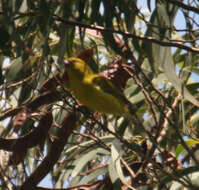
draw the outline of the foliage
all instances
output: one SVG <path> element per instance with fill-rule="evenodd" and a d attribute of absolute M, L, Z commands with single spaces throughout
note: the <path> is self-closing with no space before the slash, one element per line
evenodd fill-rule
<path fill-rule="evenodd" d="M 0 92 L 1 96 L 0 109 L 0 150 L 0 183 L 1 189 L 42 189 L 42 179 L 54 189 L 124 189 L 198 189 L 198 172 L 199 162 L 197 157 L 199 140 L 199 133 L 197 127 L 199 123 L 198 103 L 198 55 L 199 51 L 198 44 L 199 19 L 198 2 L 167 0 L 154 1 L 148 0 L 143 1 L 147 8 L 138 1 L 132 0 L 69 0 L 65 1 L 55 0 L 0 0 Z M 78 57 L 84 60 L 93 70 L 110 79 L 126 96 L 132 103 L 134 107 L 134 121 L 129 121 L 125 118 L 93 112 L 77 102 L 67 89 L 68 83 L 68 77 L 63 62 L 72 56 Z M 185 22 L 183 28 L 177 28 L 176 19 L 180 13 Z M 44 178 L 50 175 L 50 181 Z"/>

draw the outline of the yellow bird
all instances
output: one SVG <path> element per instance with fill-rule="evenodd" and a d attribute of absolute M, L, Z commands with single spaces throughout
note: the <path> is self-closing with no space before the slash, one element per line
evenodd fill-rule
<path fill-rule="evenodd" d="M 82 104 L 94 111 L 101 112 L 101 113 L 110 114 L 132 118 L 131 113 L 132 105 L 127 99 L 124 95 L 111 81 L 104 77 L 94 73 L 87 63 L 85 63 L 82 59 L 71 57 L 65 62 L 67 74 L 68 73 L 70 90 L 76 99 Z"/>

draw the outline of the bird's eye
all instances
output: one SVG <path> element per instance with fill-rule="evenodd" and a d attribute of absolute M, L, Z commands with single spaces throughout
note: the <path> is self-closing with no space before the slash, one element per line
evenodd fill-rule
<path fill-rule="evenodd" d="M 74 60 L 69 60 L 68 63 L 69 66 L 70 64 L 70 67 L 75 67 L 76 63 L 76 61 Z"/>
<path fill-rule="evenodd" d="M 69 60 L 69 64 L 75 64 L 76 61 L 75 60 L 71 60 L 70 62 Z"/>

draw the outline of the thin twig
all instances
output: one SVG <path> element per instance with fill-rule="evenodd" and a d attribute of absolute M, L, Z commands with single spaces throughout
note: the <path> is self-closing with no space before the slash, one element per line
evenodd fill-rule
<path fill-rule="evenodd" d="M 168 128 L 168 123 L 169 125 L 167 118 L 169 118 L 172 113 L 173 113 L 172 109 L 169 108 L 169 110 L 166 114 L 166 119 L 165 117 L 164 122 L 162 126 L 163 126 L 161 132 L 160 130 L 159 137 L 157 138 L 157 142 L 159 145 L 162 141 L 167 132 Z M 180 93 L 175 99 L 171 107 L 172 107 L 174 111 L 174 109 L 178 103 L 181 97 Z"/>

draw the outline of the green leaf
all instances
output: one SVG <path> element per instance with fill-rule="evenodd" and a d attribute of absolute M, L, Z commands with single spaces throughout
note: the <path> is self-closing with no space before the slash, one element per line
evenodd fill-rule
<path fill-rule="evenodd" d="M 113 144 L 111 148 L 112 151 L 111 152 L 112 157 L 113 161 L 115 164 L 116 170 L 121 181 L 125 184 L 127 184 L 127 181 L 123 173 L 120 159 L 120 155 L 122 150 L 121 151 L 121 147 L 119 148 Z"/>
<path fill-rule="evenodd" d="M 188 145 L 187 146 L 191 147 L 197 144 L 199 144 L 199 140 L 191 139 L 187 140 L 184 142 Z M 185 151 L 184 147 L 180 144 L 179 144 L 176 149 L 176 157 L 177 157 L 184 151 Z"/>
<path fill-rule="evenodd" d="M 35 85 L 31 84 L 28 85 L 24 84 L 21 89 L 18 101 L 19 103 L 20 104 L 24 102 L 31 97 L 30 94 L 31 96 L 31 92 L 33 92 L 33 90 L 35 87 Z"/>
<path fill-rule="evenodd" d="M 51 18 L 51 11 L 49 6 L 50 4 L 45 1 L 40 1 L 39 4 L 38 8 L 39 8 L 40 13 L 38 17 L 37 18 L 37 22 L 40 28 L 40 30 L 44 37 L 45 36 L 50 33 L 49 32 L 49 30 L 48 32 L 50 25 L 49 27 L 50 23 L 51 22 L 49 22 Z M 45 26 L 47 27 L 42 27 Z"/>
<path fill-rule="evenodd" d="M 139 11 L 138 10 L 137 8 L 134 0 L 130 0 L 130 1 L 123 2 L 124 6 L 124 17 L 127 29 L 128 32 L 132 33 L 134 30 L 135 19 L 137 14 L 135 14 Z"/>
<path fill-rule="evenodd" d="M 194 105 L 199 106 L 199 102 L 193 97 L 182 83 L 178 77 L 176 73 L 174 64 L 170 48 L 168 47 L 164 47 L 153 43 L 147 42 L 143 42 L 143 47 L 145 50 L 148 56 L 150 64 L 151 64 L 152 70 L 157 70 L 157 68 L 162 68 L 167 78 L 172 84 L 177 91 L 185 98 L 194 104 Z M 171 35 L 169 31 L 168 31 L 163 27 L 167 27 L 172 25 L 172 21 L 174 20 L 177 9 L 174 5 L 173 10 L 171 5 L 171 7 L 165 3 L 157 3 L 157 6 L 152 15 L 150 21 L 153 25 L 157 25 L 161 26 L 158 28 L 154 28 L 150 26 L 149 27 L 146 32 L 146 36 L 151 36 L 162 41 L 165 40 L 166 42 L 168 37 L 169 39 Z"/>
<path fill-rule="evenodd" d="M 1 35 L 0 42 L 0 49 L 4 48 L 5 44 L 9 41 L 10 36 L 8 32 L 7 32 L 5 28 L 1 27 L 0 28 L 0 37 Z"/>
<path fill-rule="evenodd" d="M 172 25 L 171 20 L 173 20 L 175 17 L 176 9 L 173 9 L 173 16 L 174 17 L 170 18 L 170 15 L 168 15 L 168 8 L 166 5 L 166 3 L 161 2 L 163 3 L 158 2 L 156 8 L 153 12 L 151 17 L 150 22 L 152 25 L 156 25 L 160 27 L 157 27 L 149 26 L 147 30 L 145 35 L 153 37 L 159 40 L 166 40 L 171 35 L 169 30 L 166 30 L 165 27 L 168 27 Z M 156 68 L 154 66 L 158 67 L 162 61 L 164 57 L 164 54 L 163 55 L 160 53 L 164 53 L 164 49 L 165 48 L 151 42 L 145 42 L 144 40 L 143 45 L 143 47 L 145 50 L 149 59 L 150 63 L 152 68 Z M 154 63 L 155 61 L 155 65 L 153 65 Z"/>
<path fill-rule="evenodd" d="M 105 27 L 110 29 L 114 29 L 113 22 L 114 15 L 113 12 L 112 8 L 113 9 L 114 9 L 110 3 L 106 1 L 103 1 L 104 7 L 104 15 L 105 23 Z M 112 49 L 113 50 L 114 50 L 117 55 L 121 55 L 122 53 L 121 48 L 120 48 L 118 43 L 117 43 L 113 34 L 114 33 L 108 32 L 101 32 L 102 35 L 106 44 L 107 45 L 111 47 Z"/>
<path fill-rule="evenodd" d="M 133 96 L 129 99 L 131 102 L 135 104 L 136 103 L 143 101 L 145 98 L 144 94 L 141 92 L 139 92 L 139 93 Z"/>
<path fill-rule="evenodd" d="M 115 167 L 115 163 L 112 161 L 111 161 L 108 168 L 109 172 L 109 174 L 112 184 L 113 182 L 114 190 L 121 190 L 121 185 L 122 185 L 119 179 L 119 176 L 118 175 Z"/>
<path fill-rule="evenodd" d="M 194 126 L 198 127 L 199 119 L 199 113 L 196 113 L 192 115 L 190 119 L 190 124 L 192 125 L 196 125 Z"/>
<path fill-rule="evenodd" d="M 19 10 L 21 6 L 24 1 L 25 0 L 16 0 L 15 3 L 15 11 L 18 11 Z"/>
<path fill-rule="evenodd" d="M 104 39 L 104 41 L 108 47 L 109 45 L 115 53 L 115 54 L 120 55 L 122 54 L 122 52 L 120 48 L 119 49 L 118 44 L 115 39 L 113 34 L 108 32 L 101 32 Z"/>
<path fill-rule="evenodd" d="M 151 0 L 147 0 L 147 5 L 150 12 L 151 10 Z"/>
<path fill-rule="evenodd" d="M 75 151 L 75 150 L 79 148 L 79 146 L 85 147 L 86 146 L 90 146 L 96 143 L 94 140 L 89 140 L 91 141 L 88 141 L 81 143 L 78 145 L 73 146 L 65 151 L 65 154 L 68 154 Z M 99 137 L 99 140 L 108 145 L 116 138 L 112 135 L 105 135 L 107 136 Z"/>
<path fill-rule="evenodd" d="M 91 15 L 91 20 L 93 24 L 96 20 L 99 25 L 102 25 L 103 21 L 103 20 L 99 12 L 100 12 L 100 8 L 101 0 L 94 0 L 96 1 L 91 1 L 91 12 L 92 10 Z"/>
<path fill-rule="evenodd" d="M 164 72 L 168 79 L 179 93 L 185 98 L 189 101 L 195 105 L 199 107 L 199 103 L 194 97 L 192 94 L 190 94 L 186 87 L 182 84 L 176 73 L 174 67 L 175 69 L 174 65 L 170 50 L 170 48 L 165 48 L 161 47 L 160 49 L 162 49 L 161 53 L 162 57 L 160 64 L 161 67 L 163 68 Z"/>
<path fill-rule="evenodd" d="M 96 150 L 93 150 L 89 152 L 80 158 L 73 171 L 71 174 L 72 177 L 76 177 L 79 173 L 85 166 L 89 161 L 98 157 L 99 155 L 97 154 L 101 154 L 106 155 L 110 153 L 108 151 L 101 148 L 97 148 Z"/>
<path fill-rule="evenodd" d="M 198 92 L 198 90 L 199 82 L 197 82 L 193 83 L 187 84 L 187 89 L 193 94 L 197 94 Z"/>
<path fill-rule="evenodd" d="M 6 74 L 6 80 L 8 81 L 12 81 L 14 82 L 20 79 L 21 78 L 21 74 L 20 74 L 23 68 L 22 58 L 20 57 L 19 57 L 15 59 L 11 62 L 11 65 L 8 70 Z"/>
<path fill-rule="evenodd" d="M 189 179 L 194 186 L 198 186 L 199 188 L 199 172 L 196 172 L 188 175 L 189 177 Z M 185 188 L 183 184 L 182 186 L 182 184 L 178 182 L 174 182 L 172 186 L 171 185 L 170 189 L 175 190 L 181 190 L 181 189 L 185 190 L 189 190 L 191 188 Z"/>
<path fill-rule="evenodd" d="M 189 72 L 193 72 L 198 75 L 199 75 L 199 68 L 198 67 L 188 66 L 186 67 L 184 67 L 183 70 Z"/>
<path fill-rule="evenodd" d="M 175 176 L 178 177 L 179 180 L 181 178 L 188 175 L 190 176 L 194 174 L 194 173 L 198 173 L 195 175 L 198 176 L 199 167 L 198 166 L 194 166 L 192 167 L 191 167 L 180 169 L 176 171 L 173 172 L 173 174 L 172 172 L 170 176 L 164 178 L 164 180 L 163 178 L 159 184 L 159 189 L 161 190 L 164 185 L 172 181 L 173 181 L 173 177 L 171 176 Z"/>
<path fill-rule="evenodd" d="M 117 172 L 118 176 L 122 183 L 128 186 L 129 188 L 128 181 L 125 177 L 123 173 L 121 162 L 121 156 L 123 153 L 123 151 L 120 141 L 116 139 L 117 140 L 114 140 L 112 145 L 111 148 L 111 152 L 112 162 L 114 163 L 116 172 Z M 114 178 L 118 179 L 117 178 L 116 175 Z"/>
<path fill-rule="evenodd" d="M 160 73 L 157 77 L 152 80 L 152 82 L 155 86 L 159 86 L 167 83 L 168 80 L 164 73 Z"/>

